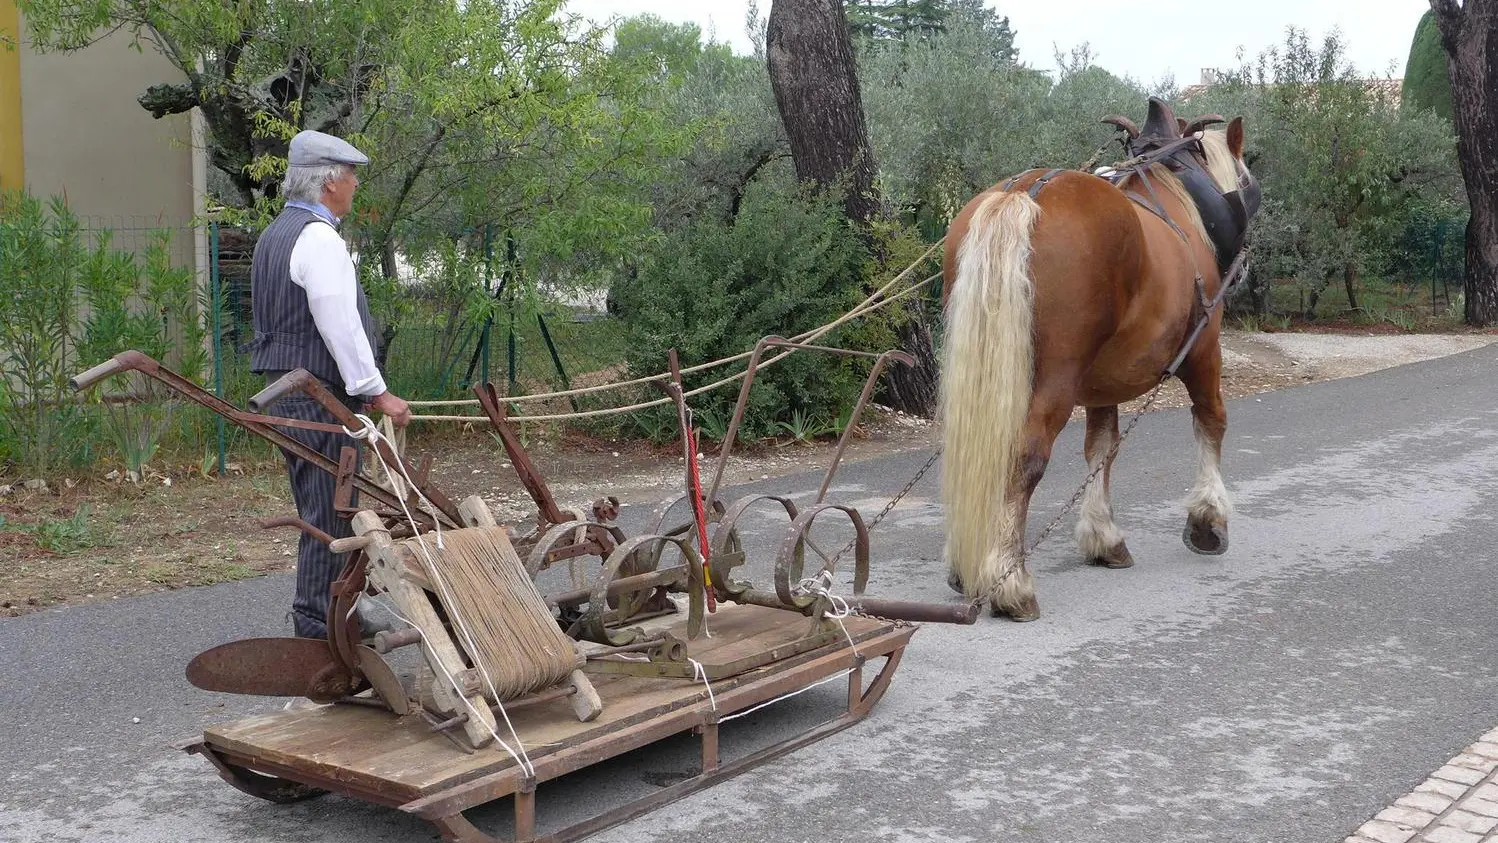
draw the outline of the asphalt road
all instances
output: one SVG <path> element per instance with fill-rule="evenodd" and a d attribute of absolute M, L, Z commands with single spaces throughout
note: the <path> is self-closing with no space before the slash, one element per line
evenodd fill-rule
<path fill-rule="evenodd" d="M 1071 519 L 1033 558 L 1044 617 L 1028 626 L 984 618 L 975 627 L 926 626 L 917 632 L 892 688 L 869 720 L 845 732 L 595 838 L 600 841 L 1054 841 L 1058 843 L 1211 840 L 1335 843 L 1498 722 L 1498 624 L 1494 611 L 1498 494 L 1498 350 L 1486 348 L 1457 356 L 1232 402 L 1224 472 L 1239 507 L 1226 557 L 1193 557 L 1179 538 L 1195 452 L 1186 411 L 1165 411 L 1144 420 L 1126 445 L 1114 474 L 1115 508 L 1139 564 L 1122 572 L 1083 566 L 1069 538 Z M 430 827 L 393 811 L 335 797 L 280 807 L 244 796 L 218 780 L 206 763 L 170 748 L 212 722 L 273 709 L 277 701 L 201 693 L 182 680 L 182 667 L 197 652 L 228 639 L 284 633 L 289 575 L 0 620 L 0 776 L 0 840 L 372 842 L 433 840 Z M 949 600 L 938 561 L 940 518 L 930 477 L 876 530 L 872 593 L 916 599 Z M 641 751 L 540 792 L 543 831 L 681 777 L 693 764 L 693 744 L 685 739 Z M 730 756 L 831 714 L 844 693 L 832 684 L 725 727 L 724 750 Z M 833 495 L 876 511 L 925 458 L 916 454 L 847 466 Z M 1038 495 L 1031 530 L 1043 523 L 1081 479 L 1080 428 L 1071 426 Z M 508 828 L 503 804 L 469 814 L 491 833 Z M 813 495 L 816 476 L 774 484 Z"/>

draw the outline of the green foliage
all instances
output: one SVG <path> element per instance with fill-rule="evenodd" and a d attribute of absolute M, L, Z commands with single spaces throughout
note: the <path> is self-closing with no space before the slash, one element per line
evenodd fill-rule
<path fill-rule="evenodd" d="M 1404 106 L 1417 111 L 1429 110 L 1449 121 L 1453 119 L 1452 93 L 1447 57 L 1433 11 L 1426 11 L 1418 24 L 1407 61 L 1402 90 Z"/>
<path fill-rule="evenodd" d="M 162 398 L 141 385 L 132 394 L 145 399 L 139 406 L 111 405 L 102 415 L 80 401 L 67 383 L 73 375 L 126 349 L 139 349 L 197 380 L 205 371 L 209 355 L 193 273 L 170 263 L 170 234 L 155 233 L 140 256 L 115 250 L 106 231 L 90 246 L 78 220 L 59 197 L 46 203 L 25 193 L 12 192 L 0 197 L 0 278 L 0 299 L 7 316 L 0 324 L 0 426 L 1 458 L 20 464 L 27 472 L 41 477 L 58 468 L 85 465 L 93 458 L 94 433 L 103 422 L 113 422 L 110 432 L 137 471 L 154 450 L 171 416 L 157 405 Z"/>
<path fill-rule="evenodd" d="M 643 61 L 616 61 L 604 48 L 602 31 L 575 26 L 560 12 L 557 0 L 521 4 L 481 0 L 436 8 L 403 34 L 373 93 L 368 127 L 351 138 L 368 150 L 374 162 L 355 207 L 366 249 L 376 255 L 396 246 L 410 258 L 490 227 L 514 240 L 522 284 L 543 278 L 554 287 L 574 281 L 585 268 L 610 263 L 633 250 L 635 236 L 647 229 L 649 207 L 645 199 L 660 167 L 689 139 L 687 128 L 640 104 L 652 94 L 650 69 Z"/>
<path fill-rule="evenodd" d="M 92 547 L 95 542 L 88 520 L 88 507 L 83 503 L 73 516 L 63 519 L 42 518 L 32 529 L 38 547 L 54 553 L 65 554 Z"/>
<path fill-rule="evenodd" d="M 636 237 L 650 229 L 648 196 L 658 173 L 692 139 L 691 125 L 668 121 L 660 110 L 640 107 L 657 80 L 643 61 L 615 61 L 604 45 L 605 32 L 565 12 L 563 0 L 470 0 L 460 3 L 428 3 L 411 0 L 257 0 L 227 4 L 209 0 L 163 4 L 150 0 L 22 0 L 23 12 L 38 48 L 72 49 L 83 45 L 101 27 L 118 27 L 136 34 L 140 48 L 160 51 L 182 76 L 154 87 L 139 99 L 158 115 L 200 108 L 212 132 L 211 161 L 232 184 L 218 191 L 220 219 L 256 231 L 277 213 L 286 142 L 301 128 L 315 128 L 347 137 L 372 157 L 349 226 L 361 252 L 381 258 L 360 263 L 365 276 L 392 276 L 401 259 L 414 260 L 488 226 L 504 231 L 517 242 L 516 260 L 528 270 L 522 283 L 544 280 L 554 288 L 573 282 L 587 270 L 632 254 Z"/>
<path fill-rule="evenodd" d="M 724 44 L 702 43 L 695 27 L 673 25 L 648 15 L 623 20 L 614 52 L 616 63 L 642 70 L 653 83 L 642 90 L 641 107 L 658 114 L 660 121 L 682 128 L 684 143 L 678 156 L 663 158 L 649 191 L 652 232 L 678 231 L 705 215 L 726 219 L 734 214 L 746 187 L 759 173 L 788 169 L 789 154 L 763 58 L 736 55 Z"/>
<path fill-rule="evenodd" d="M 663 370 L 668 350 L 675 347 L 685 367 L 747 352 L 765 335 L 791 336 L 833 320 L 862 298 L 862 268 L 868 256 L 836 204 L 823 198 L 809 198 L 795 190 L 758 181 L 749 187 L 740 214 L 730 222 L 708 218 L 656 246 L 643 262 L 636 280 L 616 288 L 620 312 L 631 337 L 629 364 L 636 373 L 653 374 Z M 778 421 L 834 417 L 857 396 L 865 369 L 844 358 L 799 351 L 756 375 L 741 436 L 750 440 L 776 434 Z M 728 418 L 738 394 L 733 387 L 717 389 L 692 400 L 699 414 Z M 730 367 L 687 377 L 689 390 L 727 375 Z M 836 337 L 821 340 L 836 345 Z"/>
<path fill-rule="evenodd" d="M 222 200 L 243 208 L 274 194 L 281 168 L 273 160 L 284 153 L 261 129 L 268 123 L 284 121 L 343 134 L 368 120 L 373 88 L 385 62 L 397 55 L 400 38 L 418 37 L 452 5 L 406 0 L 362 0 L 358 2 L 275 0 L 227 3 L 209 0 L 19 0 L 35 49 L 71 50 L 86 46 L 104 30 L 120 30 L 132 36 L 137 49 L 157 51 L 179 71 L 178 79 L 163 79 L 140 94 L 138 102 L 157 117 L 199 108 L 211 136 L 210 161 L 227 185 Z"/>
<path fill-rule="evenodd" d="M 1034 167 L 1076 167 L 1091 157 L 1110 134 L 1097 120 L 1109 113 L 1137 113 L 1146 97 L 1144 90 L 1095 66 L 1085 48 L 1065 58 L 1056 79 L 1014 62 L 1008 25 L 998 29 L 970 15 L 953 15 L 942 35 L 899 44 L 865 43 L 860 56 L 862 92 L 876 158 L 880 163 L 879 185 L 886 201 L 917 222 L 926 238 L 940 236 L 949 221 L 971 197 L 1010 175 Z"/>
<path fill-rule="evenodd" d="M 908 42 L 947 34 L 952 26 L 975 28 L 984 35 L 988 57 L 1001 63 L 1010 64 L 1015 63 L 1014 35 L 1007 18 L 985 5 L 983 0 L 864 0 L 847 3 L 845 8 L 851 31 L 855 37 L 873 41 Z"/>
<path fill-rule="evenodd" d="M 721 442 L 726 438 L 728 423 L 728 419 L 722 413 L 711 410 L 696 413 L 695 418 L 703 438 L 715 442 Z"/>
<path fill-rule="evenodd" d="M 903 40 L 912 36 L 942 33 L 948 11 L 942 0 L 851 0 L 845 8 L 851 31 L 856 36 L 879 39 Z"/>
<path fill-rule="evenodd" d="M 88 255 L 81 242 L 78 219 L 55 197 L 47 206 L 26 194 L 8 192 L 0 196 L 0 266 L 0 306 L 6 315 L 0 322 L 0 392 L 5 400 L 0 415 L 0 439 L 7 459 L 21 464 L 33 476 L 43 476 L 56 466 L 87 458 L 76 446 L 87 439 L 88 416 L 71 401 L 67 380 L 81 367 L 76 352 L 75 330 L 80 321 L 79 278 L 118 269 L 114 262 Z"/>
<path fill-rule="evenodd" d="M 1334 283 L 1347 286 L 1366 273 L 1388 267 L 1400 220 L 1415 206 L 1454 196 L 1459 187 L 1450 126 L 1397 107 L 1388 89 L 1364 79 L 1345 59 L 1345 46 L 1335 34 L 1314 47 L 1304 31 L 1291 28 L 1283 44 L 1269 49 L 1190 102 L 1190 114 L 1212 112 L 1244 116 L 1248 163 L 1264 187 L 1264 201 L 1251 233 L 1257 279 L 1289 279 L 1301 289 L 1308 314 L 1314 316 L 1327 288 Z M 1261 291 L 1259 306 L 1268 304 Z"/>

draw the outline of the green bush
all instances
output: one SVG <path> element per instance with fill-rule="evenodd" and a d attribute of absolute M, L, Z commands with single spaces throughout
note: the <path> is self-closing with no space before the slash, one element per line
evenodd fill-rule
<path fill-rule="evenodd" d="M 71 336 L 80 314 L 75 280 L 82 272 L 108 270 L 90 261 L 81 248 L 78 221 L 58 199 L 46 207 L 29 196 L 8 193 L 0 198 L 0 300 L 6 316 L 0 323 L 0 390 L 5 400 L 0 407 L 0 438 L 6 460 L 20 463 L 39 476 L 57 465 L 86 460 L 87 454 L 79 453 L 79 443 L 88 441 L 88 416 L 69 400 L 67 380 L 78 363 Z"/>
<path fill-rule="evenodd" d="M 676 348 L 683 368 L 747 352 L 766 334 L 790 337 L 835 319 L 863 299 L 864 270 L 870 255 L 833 201 L 757 182 L 748 188 L 739 214 L 730 222 L 706 219 L 662 241 L 642 260 L 637 277 L 615 287 L 619 312 L 630 338 L 627 364 L 637 376 L 664 371 L 668 350 Z M 800 420 L 811 427 L 832 426 L 843 408 L 855 400 L 867 370 L 867 362 L 815 352 L 798 352 L 757 374 L 740 437 L 751 440 L 784 432 L 779 423 Z M 694 410 L 709 418 L 728 419 L 738 395 L 737 383 L 690 399 Z M 669 412 L 641 415 L 636 424 L 644 434 L 666 439 L 677 434 Z M 744 369 L 741 363 L 686 377 L 688 391 Z M 820 345 L 841 345 L 845 337 L 835 334 L 821 338 Z"/>
<path fill-rule="evenodd" d="M 0 461 L 18 464 L 33 476 L 89 465 L 98 453 L 100 439 L 107 436 L 119 450 L 128 468 L 138 471 L 155 451 L 171 423 L 171 403 L 142 376 L 121 379 L 108 391 L 131 393 L 139 402 L 107 404 L 105 411 L 79 400 L 67 383 L 72 376 L 126 349 L 139 349 L 196 381 L 203 377 L 209 359 L 197 285 L 192 270 L 171 264 L 170 233 L 155 232 L 139 256 L 112 248 L 109 231 L 97 232 L 96 242 L 89 246 L 79 221 L 60 197 L 46 202 L 20 191 L 0 195 L 0 301 L 7 317 L 0 321 Z M 200 443 L 206 427 L 200 424 L 182 430 Z"/>

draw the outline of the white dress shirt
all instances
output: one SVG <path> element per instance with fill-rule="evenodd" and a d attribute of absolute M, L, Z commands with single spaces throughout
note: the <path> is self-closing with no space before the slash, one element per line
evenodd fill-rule
<path fill-rule="evenodd" d="M 346 245 L 334 227 L 319 219 L 304 226 L 294 245 L 290 261 L 290 279 L 306 291 L 308 303 L 316 327 L 338 366 L 347 394 L 372 397 L 386 391 L 387 387 L 379 371 L 357 307 L 357 279 L 353 262 Z"/>

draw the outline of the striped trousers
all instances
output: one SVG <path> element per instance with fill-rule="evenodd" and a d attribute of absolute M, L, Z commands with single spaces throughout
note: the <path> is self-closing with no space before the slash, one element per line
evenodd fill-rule
<path fill-rule="evenodd" d="M 298 637 L 323 638 L 327 635 L 326 620 L 331 601 L 331 585 L 342 571 L 346 554 L 335 554 L 319 540 L 303 532 L 298 542 L 296 586 L 292 606 L 294 632 Z M 336 480 L 335 476 L 281 449 L 299 517 L 335 538 L 351 537 L 352 531 L 348 519 L 337 516 L 334 503 Z M 342 448 L 360 445 L 352 437 L 339 433 L 284 427 L 276 428 L 337 463 Z M 301 420 L 336 424 L 337 420 L 311 398 L 298 393 L 287 396 L 265 411 L 271 415 Z M 345 400 L 346 405 L 358 412 L 363 412 L 362 400 L 344 396 L 340 387 L 329 387 L 329 391 Z M 267 372 L 267 383 L 275 381 L 282 373 Z"/>

